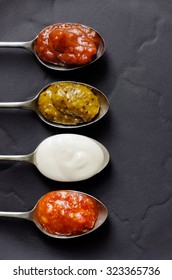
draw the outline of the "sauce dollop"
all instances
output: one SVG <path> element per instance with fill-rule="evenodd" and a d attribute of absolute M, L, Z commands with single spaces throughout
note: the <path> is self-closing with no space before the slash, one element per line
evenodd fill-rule
<path fill-rule="evenodd" d="M 99 37 L 95 31 L 88 27 L 80 24 L 64 23 L 60 24 L 56 24 L 49 26 L 39 33 L 39 34 L 34 45 L 34 49 L 40 59 L 47 62 L 58 65 L 62 64 L 67 64 L 82 65 L 91 62 L 93 58 L 96 54 L 98 49 L 99 43 Z"/>
<path fill-rule="evenodd" d="M 93 228 L 98 216 L 98 210 L 96 204 L 92 198 L 87 196 L 83 194 L 72 191 L 54 191 L 47 194 L 41 198 L 36 207 L 36 216 L 40 224 L 41 224 L 45 231 L 51 234 L 70 235 L 76 235 L 81 234 Z"/>
<path fill-rule="evenodd" d="M 89 178 L 97 173 L 101 170 L 104 163 L 104 154 L 102 150 L 98 144 L 92 139 L 88 137 L 82 135 L 72 134 L 59 134 L 47 138 L 39 145 L 36 151 L 35 156 L 36 165 L 40 172 L 50 179 L 58 181 L 76 181 L 83 180 Z"/>
<path fill-rule="evenodd" d="M 100 107 L 98 96 L 91 89 L 84 85 L 76 83 L 68 82 L 59 82 L 49 86 L 49 87 L 39 95 L 38 102 L 38 108 L 42 115 L 49 121 L 64 124 L 69 124 L 75 125 L 88 122 L 94 118 L 98 114 Z"/>

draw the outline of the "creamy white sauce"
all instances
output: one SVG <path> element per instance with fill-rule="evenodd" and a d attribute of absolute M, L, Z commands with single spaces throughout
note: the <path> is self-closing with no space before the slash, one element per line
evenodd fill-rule
<path fill-rule="evenodd" d="M 102 168 L 104 163 L 104 154 L 102 150 L 98 144 L 92 139 L 88 137 L 80 135 L 74 134 L 60 134 L 48 138 L 43 141 L 38 147 L 35 156 L 36 165 L 40 172 L 49 178 L 58 181 L 77 181 L 86 179 L 94 175 L 99 172 Z"/>

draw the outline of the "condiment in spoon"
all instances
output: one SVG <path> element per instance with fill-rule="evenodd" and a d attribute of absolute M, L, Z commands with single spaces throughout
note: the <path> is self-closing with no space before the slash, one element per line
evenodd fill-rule
<path fill-rule="evenodd" d="M 92 232 L 101 226 L 105 221 L 108 215 L 108 211 L 104 204 L 94 197 L 85 193 L 76 191 L 66 190 L 60 190 L 51 192 L 43 196 L 32 210 L 27 212 L 0 212 L 0 217 L 11 217 L 27 219 L 33 221 L 40 230 L 45 234 L 51 237 L 64 239 L 78 237 Z"/>
<path fill-rule="evenodd" d="M 42 120 L 47 124 L 55 127 L 64 128 L 75 128 L 88 125 L 98 121 L 106 114 L 109 108 L 109 103 L 107 97 L 99 90 L 87 84 L 76 82 L 65 81 L 67 82 L 58 82 L 50 84 L 45 87 L 32 99 L 27 101 L 19 102 L 0 102 L 0 108 L 10 108 L 27 109 L 35 111 Z"/>
<path fill-rule="evenodd" d="M 104 40 L 98 32 L 91 28 L 87 26 L 81 24 L 75 23 L 60 23 L 58 24 L 54 24 L 43 29 L 34 40 L 26 42 L 1 42 L 0 47 L 15 47 L 25 48 L 33 52 L 39 61 L 45 66 L 54 70 L 71 70 L 79 68 L 94 62 L 103 55 L 105 49 L 105 45 Z"/>
<path fill-rule="evenodd" d="M 72 134 L 59 134 L 47 138 L 38 145 L 37 149 L 33 153 L 26 155 L 1 155 L 0 160 L 7 160 L 24 161 L 29 162 L 35 165 L 42 174 L 50 179 L 57 181 L 67 182 L 84 180 L 89 178 L 100 172 L 108 164 L 110 156 L 106 148 L 102 144 L 95 140 L 91 138 L 82 135 Z"/>

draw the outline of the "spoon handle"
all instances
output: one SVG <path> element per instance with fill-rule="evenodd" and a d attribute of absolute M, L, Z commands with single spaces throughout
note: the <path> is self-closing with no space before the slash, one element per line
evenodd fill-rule
<path fill-rule="evenodd" d="M 12 212 L 0 211 L 0 217 L 8 217 L 19 218 L 26 219 L 30 220 L 31 218 L 31 213 L 30 211 L 26 212 Z"/>
<path fill-rule="evenodd" d="M 35 164 L 34 163 L 34 153 L 30 153 L 32 154 L 24 155 L 0 155 L 0 160 L 5 160 L 9 161 L 7 160 L 20 161 L 25 161 L 31 163 Z"/>
<path fill-rule="evenodd" d="M 35 104 L 34 100 L 28 100 L 30 101 L 16 102 L 0 102 L 0 108 L 13 108 L 22 109 L 26 109 L 35 110 Z"/>
<path fill-rule="evenodd" d="M 30 41 L 26 42 L 0 42 L 0 48 L 23 48 L 27 49 L 31 51 L 33 51 L 32 49 L 32 45 L 33 41 Z"/>

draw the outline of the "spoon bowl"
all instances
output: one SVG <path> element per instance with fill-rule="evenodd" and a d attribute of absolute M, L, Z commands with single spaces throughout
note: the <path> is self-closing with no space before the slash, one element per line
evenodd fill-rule
<path fill-rule="evenodd" d="M 34 164 L 41 173 L 48 178 L 55 181 L 67 182 L 71 182 L 84 180 L 90 178 L 95 175 L 101 172 L 107 165 L 110 159 L 109 151 L 99 142 L 91 138 L 82 135 L 72 134 L 57 134 L 59 135 L 54 135 L 47 138 L 40 143 L 35 151 L 29 154 L 25 155 L 0 155 L 0 160 L 4 160 L 23 161 L 28 162 Z"/>
<path fill-rule="evenodd" d="M 79 69 L 80 68 L 88 65 L 96 61 L 97 60 L 104 54 L 105 50 L 105 43 L 103 38 L 96 30 L 85 25 L 80 24 L 76 24 L 87 28 L 88 28 L 95 32 L 96 32 L 97 35 L 99 39 L 99 44 L 96 55 L 94 57 L 91 61 L 91 62 L 85 64 L 79 65 L 70 64 L 66 64 L 62 62 L 58 65 L 56 65 L 43 61 L 37 54 L 34 47 L 36 43 L 38 36 L 36 36 L 33 40 L 25 42 L 0 42 L 0 48 L 24 48 L 32 52 L 36 57 L 41 64 L 48 68 L 53 70 L 64 71 Z M 48 26 L 47 27 L 43 29 L 40 33 L 43 31 L 50 26 Z M 56 24 L 51 25 L 51 26 L 55 26 Z"/>
<path fill-rule="evenodd" d="M 94 197 L 85 193 L 76 191 L 69 191 L 78 194 L 84 195 L 89 198 L 91 198 L 94 202 L 98 210 L 98 216 L 96 221 L 92 229 L 86 231 L 86 232 L 79 234 L 70 235 L 58 234 L 54 234 L 47 232 L 44 228 L 40 223 L 37 216 L 37 206 L 39 202 L 44 196 L 40 198 L 40 199 L 32 210 L 27 212 L 6 212 L 0 211 L 0 217 L 10 217 L 26 219 L 34 222 L 38 229 L 46 235 L 50 236 L 50 237 L 62 239 L 67 239 L 79 237 L 85 235 L 94 231 L 97 229 L 104 223 L 108 216 L 108 211 L 104 204 L 101 201 Z"/>
<path fill-rule="evenodd" d="M 71 124 L 71 125 L 50 121 L 43 116 L 40 111 L 38 105 L 38 100 L 41 93 L 45 91 L 48 87 L 57 83 L 58 82 L 51 83 L 40 90 L 40 91 L 34 98 L 27 101 L 17 102 L 0 102 L 0 108 L 4 108 L 8 109 L 13 108 L 22 109 L 26 109 L 35 111 L 42 121 L 47 124 L 54 127 L 63 128 L 77 128 L 89 125 L 98 121 L 108 112 L 109 106 L 109 102 L 105 94 L 96 88 L 90 85 L 83 83 L 77 82 L 65 81 L 65 83 L 71 83 L 85 86 L 97 95 L 99 101 L 100 107 L 100 109 L 98 113 L 91 121 L 82 123 L 80 124 Z"/>

